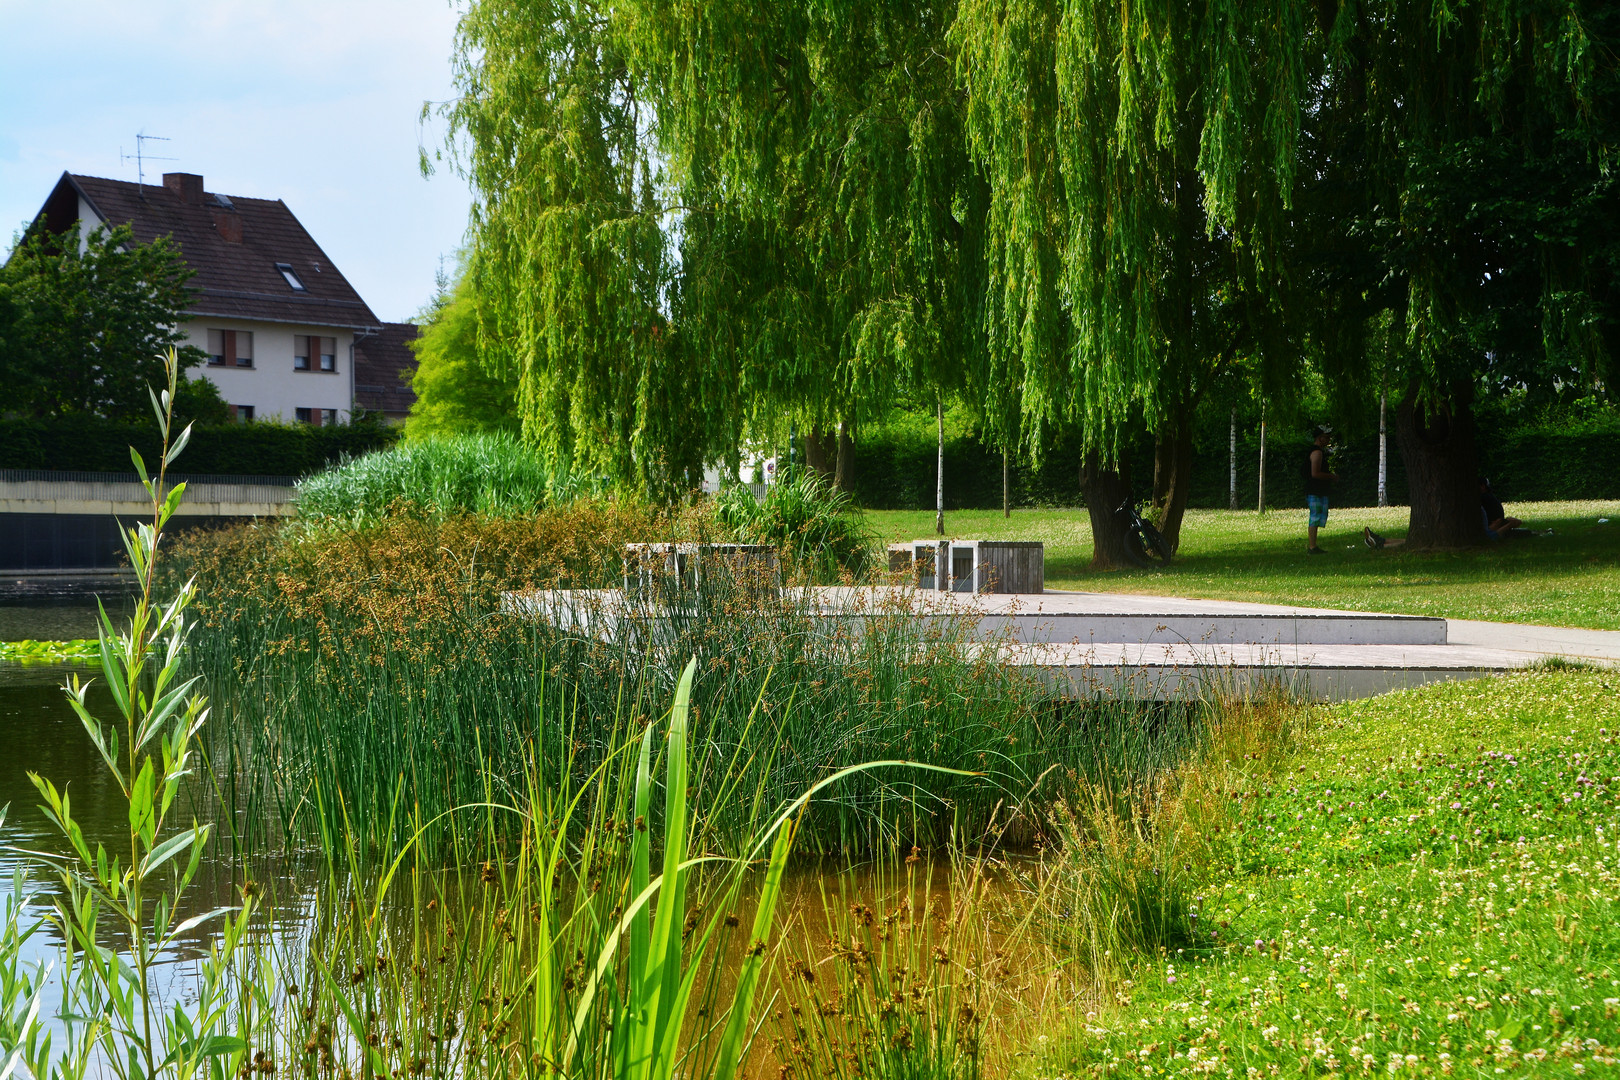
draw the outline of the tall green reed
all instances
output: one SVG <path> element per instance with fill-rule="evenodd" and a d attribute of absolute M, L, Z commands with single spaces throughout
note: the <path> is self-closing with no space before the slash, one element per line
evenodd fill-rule
<path fill-rule="evenodd" d="M 572 768 L 548 776 L 537 764 L 528 771 L 526 797 L 516 806 L 490 800 L 452 810 L 476 825 L 456 831 L 447 863 L 428 857 L 419 843 L 428 823 L 418 819 L 404 845 L 367 866 L 353 834 L 343 838 L 349 864 L 322 898 L 312 931 L 276 965 L 293 978 L 288 993 L 296 1005 L 278 1010 L 275 1040 L 260 1051 L 270 1063 L 300 1062 L 307 1073 L 369 1075 L 559 1076 L 589 1078 L 733 1077 L 754 1036 L 753 1011 L 763 974 L 777 948 L 776 911 L 795 830 L 812 798 L 865 771 L 911 763 L 872 761 L 831 776 L 782 805 L 763 808 L 738 856 L 709 855 L 694 845 L 690 732 L 695 665 L 689 663 L 678 681 L 666 722 L 614 733 L 614 753 L 579 780 Z M 659 759 L 663 774 L 661 813 L 654 815 Z M 515 831 L 494 826 L 502 816 L 517 822 Z"/>
<path fill-rule="evenodd" d="M 425 512 L 440 516 L 469 512 L 497 516 L 522 515 L 602 489 L 549 461 L 515 437 L 507 434 L 482 434 L 403 442 L 387 449 L 345 461 L 299 483 L 298 491 L 299 516 L 305 521 L 354 527 L 376 522 L 398 503 L 412 503 Z"/>
<path fill-rule="evenodd" d="M 1180 707 L 1137 702 L 1065 703 L 1029 674 L 1000 665 L 992 651 L 975 647 L 966 623 L 926 622 L 897 607 L 823 612 L 809 594 L 788 590 L 778 601 L 721 592 L 679 611 L 630 613 L 611 633 L 501 611 L 496 599 L 470 590 L 435 604 L 433 616 L 378 632 L 374 607 L 300 606 L 287 593 L 306 587 L 291 572 L 254 594 L 211 603 L 195 655 L 217 685 L 237 685 L 216 726 L 239 802 L 255 804 L 293 837 L 316 839 L 344 801 L 368 829 L 401 828 L 391 809 L 404 791 L 427 818 L 479 797 L 486 782 L 500 798 L 519 792 L 527 754 L 589 770 L 610 751 L 603 719 L 652 714 L 673 689 L 673 657 L 696 657 L 693 783 L 706 794 L 729 781 L 773 804 L 846 765 L 874 758 L 918 759 L 981 775 L 920 784 L 908 774 L 865 775 L 845 785 L 806 821 L 803 845 L 818 851 L 861 851 L 981 835 L 998 807 L 1056 798 L 1069 768 L 1088 769 L 1097 755 L 1174 753 L 1186 736 Z M 708 800 L 701 828 L 719 837 L 742 829 L 749 809 L 733 800 Z M 769 754 L 746 755 L 748 776 L 725 779 L 726 764 L 753 745 L 773 748 Z M 1040 827 L 1034 814 L 1012 836 L 1027 841 Z M 634 620 L 657 624 L 657 633 L 632 633 Z"/>

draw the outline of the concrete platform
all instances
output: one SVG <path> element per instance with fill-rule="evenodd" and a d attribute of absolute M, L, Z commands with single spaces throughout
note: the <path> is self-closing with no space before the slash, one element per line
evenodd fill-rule
<path fill-rule="evenodd" d="M 1105 593 L 1057 591 L 1021 595 L 937 593 L 899 588 L 832 588 L 813 589 L 827 615 L 909 606 L 925 618 L 971 617 L 977 620 L 977 637 L 1056 643 L 1131 642 L 1181 644 L 1446 645 L 1447 621 L 1441 618 L 1305 608 L 1264 604 Z"/>
<path fill-rule="evenodd" d="M 1108 696 L 1163 700 L 1210 696 L 1248 697 L 1279 690 L 1295 700 L 1320 701 L 1349 700 L 1440 681 L 1481 677 L 1525 666 L 1539 658 L 1535 655 L 1495 649 L 1447 645 L 1296 645 L 1218 644 L 1214 645 L 1099 643 L 1085 646 L 1040 644 L 999 647 L 1003 662 L 1040 670 L 1040 677 L 1070 697 Z"/>
<path fill-rule="evenodd" d="M 1524 667 L 1552 654 L 1620 662 L 1620 632 L 1465 622 L 1439 618 L 1123 594 L 1051 591 L 1030 595 L 940 593 L 903 587 L 816 587 L 781 591 L 787 609 L 809 613 L 830 625 L 859 634 L 872 620 L 898 617 L 918 619 L 926 635 L 966 640 L 997 651 L 1001 663 L 1031 670 L 1070 697 L 1123 696 L 1146 699 L 1170 699 L 1219 693 L 1245 696 L 1278 687 L 1297 699 L 1321 701 L 1355 698 L 1441 680 L 1478 677 Z M 505 608 L 600 638 L 651 631 L 655 640 L 674 614 L 612 590 L 555 590 L 505 595 Z"/>

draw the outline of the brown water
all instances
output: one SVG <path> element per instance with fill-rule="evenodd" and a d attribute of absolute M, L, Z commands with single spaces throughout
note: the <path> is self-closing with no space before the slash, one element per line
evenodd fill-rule
<path fill-rule="evenodd" d="M 0 665 L 0 805 L 10 805 L 0 833 L 0 894 L 13 891 L 14 874 L 22 872 L 24 889 L 35 898 L 37 913 L 63 890 L 60 881 L 16 849 L 64 853 L 66 845 L 38 808 L 40 798 L 27 773 L 39 773 L 70 794 L 75 815 L 91 844 L 104 843 L 113 851 L 127 842 L 127 805 L 62 692 L 62 684 L 72 673 L 88 680 L 100 674 L 91 665 Z M 785 886 L 779 924 L 798 959 L 827 964 L 832 942 L 850 934 L 848 913 L 854 904 L 867 904 L 881 913 L 894 910 L 908 893 L 919 910 L 951 905 L 953 880 L 949 866 L 890 866 L 886 869 L 811 864 L 794 867 Z M 328 880 L 318 860 L 301 867 L 293 859 L 254 859 L 252 876 L 274 897 L 257 932 L 294 954 L 306 942 L 320 884 Z M 84 638 L 95 633 L 95 610 L 82 605 L 0 609 L 0 640 Z M 236 902 L 247 873 L 226 842 L 215 842 L 184 905 L 180 917 Z M 170 1001 L 186 997 L 196 978 L 194 962 L 209 942 L 205 926 L 158 959 L 157 992 Z M 760 1005 L 770 1009 L 746 1072 L 749 1077 L 777 1077 L 782 1063 L 771 1043 L 781 1027 L 782 1002 L 775 983 L 761 987 Z M 196 784 L 176 805 L 171 824 L 217 819 L 216 804 L 205 785 Z M 60 939 L 48 930 L 30 942 L 25 960 L 51 962 L 59 956 Z M 92 712 L 109 719 L 115 714 L 109 693 L 94 685 L 88 697 Z M 1045 993 L 1036 979 L 1026 987 L 1008 982 L 1002 1001 Z M 985 929 L 974 936 L 977 949 L 999 955 L 997 933 Z M 929 946 L 922 949 L 916 963 L 927 968 Z M 722 973 L 722 984 L 734 974 L 733 958 Z M 968 946 L 960 936 L 952 950 Z"/>

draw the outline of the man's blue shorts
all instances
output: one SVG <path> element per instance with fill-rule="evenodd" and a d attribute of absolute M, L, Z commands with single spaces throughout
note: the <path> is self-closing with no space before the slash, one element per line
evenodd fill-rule
<path fill-rule="evenodd" d="M 1309 511 L 1308 523 L 1310 527 L 1322 527 L 1327 524 L 1329 509 L 1329 497 L 1325 495 L 1308 495 L 1307 500 Z"/>

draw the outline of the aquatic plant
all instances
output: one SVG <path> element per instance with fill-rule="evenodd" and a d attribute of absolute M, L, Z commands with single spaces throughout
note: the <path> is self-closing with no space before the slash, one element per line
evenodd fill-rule
<path fill-rule="evenodd" d="M 341 463 L 300 482 L 298 486 L 298 514 L 304 521 L 358 527 L 381 522 L 395 508 L 409 504 L 419 513 L 439 517 L 470 513 L 499 517 L 522 516 L 605 489 L 554 464 L 510 434 L 494 433 L 409 441 Z"/>
<path fill-rule="evenodd" d="M 860 510 L 847 492 L 834 488 L 814 472 L 804 471 L 790 480 L 770 485 L 763 500 L 757 499 L 749 488 L 735 483 L 722 488 L 713 501 L 716 520 L 742 542 L 774 545 L 792 573 L 806 580 L 835 582 L 843 578 L 862 578 L 875 569 L 875 537 Z"/>
<path fill-rule="evenodd" d="M 72 639 L 60 641 L 24 639 L 19 641 L 0 642 L 0 662 L 14 662 L 24 664 L 56 664 L 89 661 L 100 656 L 97 642 L 90 639 Z"/>
<path fill-rule="evenodd" d="M 127 850 L 92 848 L 74 815 L 70 796 L 48 778 L 29 772 L 47 818 L 68 844 L 66 854 L 24 853 L 57 873 L 64 891 L 45 916 L 66 944 L 62 974 L 67 1045 L 53 1055 L 49 1038 L 40 1035 L 37 998 L 22 1021 L 4 1032 L 8 1074 L 20 1063 L 36 1076 L 81 1075 L 94 1064 L 123 1079 L 197 1075 L 218 1059 L 240 1056 L 247 1043 L 230 1029 L 227 1013 L 237 990 L 229 976 L 229 963 L 243 939 L 252 911 L 252 894 L 245 892 L 243 903 L 183 918 L 178 917 L 203 856 L 209 825 L 171 828 L 169 812 L 196 763 L 196 738 L 208 714 L 207 700 L 182 670 L 193 591 L 189 583 L 165 603 L 155 593 L 157 560 L 163 532 L 183 498 L 185 484 L 166 487 L 167 469 L 189 441 L 190 425 L 175 435 L 170 431 L 180 364 L 172 348 L 166 356 L 167 387 L 151 396 L 162 438 L 162 456 L 153 478 L 139 453 L 131 451 L 133 464 L 151 503 L 152 519 L 121 532 L 140 589 L 127 629 L 119 630 L 101 608 L 97 660 L 119 716 L 109 723 L 91 714 L 87 683 L 74 673 L 64 690 L 127 807 Z M 192 928 L 218 921 L 218 945 L 198 961 L 199 973 L 190 1000 L 169 1007 L 158 998 L 152 979 L 156 959 Z M 40 970 L 18 978 L 14 951 L 0 966 L 8 970 L 3 997 L 12 1002 L 46 982 Z M 12 951 L 33 930 L 17 932 L 20 910 L 12 907 L 5 946 Z M 128 947 L 106 945 L 110 926 Z"/>

